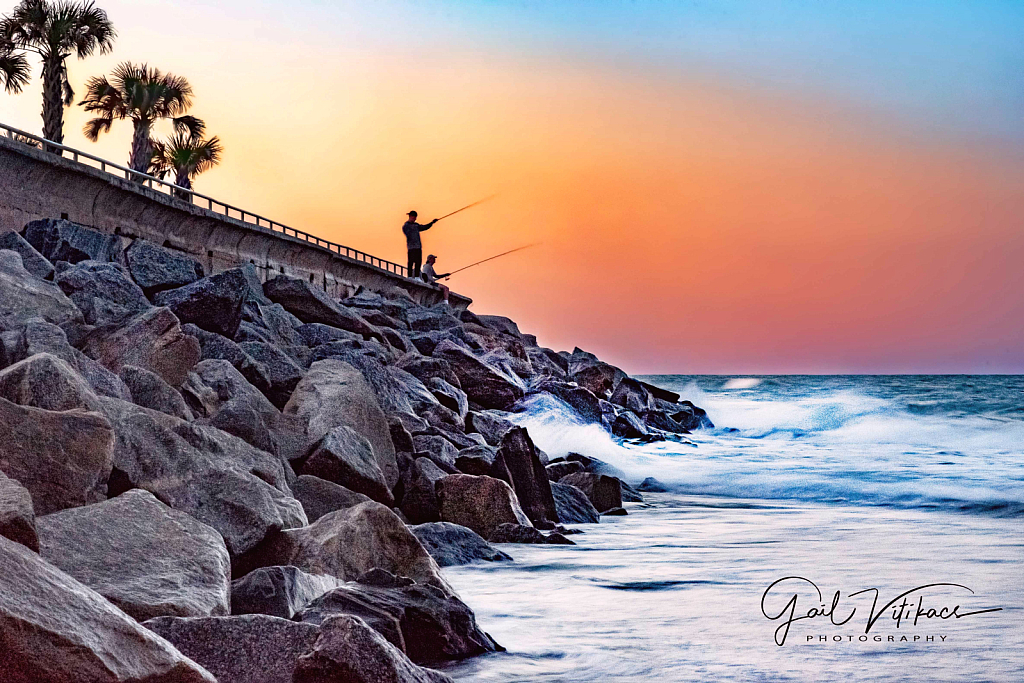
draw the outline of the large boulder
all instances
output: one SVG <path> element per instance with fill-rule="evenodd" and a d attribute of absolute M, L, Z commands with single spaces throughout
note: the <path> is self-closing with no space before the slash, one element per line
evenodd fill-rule
<path fill-rule="evenodd" d="M 458 473 L 455 463 L 458 456 L 458 449 L 447 439 L 438 435 L 415 435 L 413 439 L 415 453 L 420 454 L 434 462 L 439 468 L 451 474 Z"/>
<path fill-rule="evenodd" d="M 579 472 L 563 477 L 559 483 L 572 485 L 582 491 L 591 502 L 598 512 L 604 512 L 611 509 L 621 507 L 622 499 L 620 480 L 615 477 L 587 472 Z"/>
<path fill-rule="evenodd" d="M 348 426 L 369 441 L 389 489 L 397 483 L 399 474 L 388 422 L 372 390 L 358 369 L 342 361 L 328 359 L 314 363 L 296 387 L 283 411 L 287 415 L 297 415 L 308 425 L 307 431 L 311 444 L 316 443 L 335 427 Z"/>
<path fill-rule="evenodd" d="M 115 324 L 125 319 L 148 310 L 152 306 L 139 286 L 133 282 L 124 267 L 118 264 L 88 260 L 65 269 L 56 276 L 55 282 L 83 313 L 86 322 L 92 325 L 104 325 Z"/>
<path fill-rule="evenodd" d="M 510 478 L 510 483 L 523 510 L 530 519 L 535 522 L 544 521 L 557 522 L 558 518 L 546 471 L 535 446 L 526 429 L 518 426 L 509 430 L 504 436 L 495 458 L 495 473 L 503 474 L 506 467 Z"/>
<path fill-rule="evenodd" d="M 374 456 L 373 449 L 368 440 L 347 426 L 339 426 L 328 432 L 302 466 L 302 474 L 311 475 L 344 486 L 349 489 L 366 495 L 373 499 L 390 506 L 394 503 L 392 493 Z"/>
<path fill-rule="evenodd" d="M 147 369 L 159 375 L 172 387 L 180 386 L 200 357 L 200 348 L 197 340 L 183 333 L 178 319 L 167 307 L 150 308 L 117 327 L 98 328 L 87 335 L 82 343 L 82 350 L 90 357 L 97 360 L 114 373 L 118 375 L 126 364 Z"/>
<path fill-rule="evenodd" d="M 493 543 L 534 544 L 551 544 L 576 545 L 559 532 L 553 532 L 546 535 L 536 528 L 517 524 L 506 523 L 498 526 L 491 534 L 488 540 Z"/>
<path fill-rule="evenodd" d="M 432 522 L 413 526 L 409 528 L 440 567 L 456 566 L 481 561 L 512 561 L 510 556 L 492 546 L 478 534 L 469 528 L 448 522 Z"/>
<path fill-rule="evenodd" d="M 145 369 L 129 365 L 122 366 L 121 378 L 130 391 L 132 402 L 138 405 L 165 413 L 186 420 L 192 420 L 193 416 L 182 395 L 167 383 L 157 374 Z"/>
<path fill-rule="evenodd" d="M 224 542 L 215 530 L 186 514 L 167 507 L 147 491 L 135 489 L 104 502 L 65 510 L 39 518 L 37 523 L 42 557 L 97 592 L 139 621 L 159 616 L 207 616 L 229 614 L 230 562 Z"/>
<path fill-rule="evenodd" d="M 70 365 L 97 394 L 125 400 L 132 400 L 130 392 L 122 380 L 102 365 L 70 345 L 64 329 L 38 318 L 29 321 L 19 329 L 8 334 L 12 342 L 8 351 L 8 363 L 14 363 L 41 353 L 49 353 Z"/>
<path fill-rule="evenodd" d="M 246 300 L 249 287 L 248 281 L 240 268 L 234 268 L 196 281 L 184 286 L 160 292 L 155 295 L 153 301 L 159 306 L 168 306 L 182 322 L 194 324 L 201 328 L 230 338 L 234 336 L 242 319 L 242 307 Z"/>
<path fill-rule="evenodd" d="M 397 647 L 404 650 L 411 661 L 421 664 L 434 663 L 462 659 L 497 650 L 497 644 L 478 627 L 472 611 L 458 598 L 430 585 L 395 585 L 403 582 L 392 582 L 390 586 L 369 585 L 363 582 L 346 583 L 315 600 L 296 617 L 303 622 L 320 624 L 335 614 L 349 614 L 366 620 L 371 626 L 387 617 L 397 621 L 400 637 L 388 627 L 380 632 Z"/>
<path fill-rule="evenodd" d="M 202 265 L 192 257 L 182 252 L 164 248 L 143 239 L 137 239 L 123 252 L 123 259 L 133 280 L 150 296 L 164 290 L 178 288 L 190 284 L 203 277 L 204 273 Z"/>
<path fill-rule="evenodd" d="M 243 614 L 263 614 L 286 619 L 291 619 L 311 602 L 328 592 L 340 586 L 343 582 L 332 576 L 310 574 L 292 566 L 273 566 L 258 568 L 231 583 L 231 613 L 236 615 Z"/>
<path fill-rule="evenodd" d="M 277 347 L 264 342 L 252 341 L 239 344 L 240 349 L 265 368 L 269 386 L 265 396 L 278 408 L 283 410 L 296 386 L 302 378 L 305 371 L 297 362 Z"/>
<path fill-rule="evenodd" d="M 53 264 L 62 261 L 76 263 L 87 260 L 106 261 L 117 261 L 124 250 L 129 244 L 129 238 L 109 234 L 63 219 L 44 219 L 29 222 L 22 232 L 25 239 L 38 251 Z"/>
<path fill-rule="evenodd" d="M 50 279 L 54 273 L 54 266 L 19 234 L 14 232 L 8 232 L 0 236 L 0 250 L 10 250 L 18 253 L 21 257 L 24 268 L 34 276 L 40 279 Z"/>
<path fill-rule="evenodd" d="M 376 338 L 381 341 L 385 341 L 379 331 L 350 309 L 337 303 L 329 298 L 326 293 L 302 279 L 280 275 L 263 284 L 264 293 L 271 301 L 278 303 L 304 323 L 319 323 L 355 333 L 365 338 Z"/>
<path fill-rule="evenodd" d="M 506 468 L 502 469 L 504 461 L 495 470 L 495 462 L 497 455 L 497 449 L 489 445 L 476 445 L 460 450 L 455 462 L 456 469 L 461 473 L 479 475 L 488 475 L 508 481 L 512 479 Z"/>
<path fill-rule="evenodd" d="M 500 524 L 509 523 L 533 526 L 522 509 L 512 488 L 504 481 L 486 476 L 455 474 L 442 478 L 436 482 L 435 487 L 439 505 L 441 520 L 465 526 L 486 538 Z"/>
<path fill-rule="evenodd" d="M 123 489 L 135 487 L 145 489 L 174 509 L 185 512 L 220 532 L 232 556 L 254 548 L 269 532 L 305 525 L 307 521 L 300 503 L 291 496 L 283 463 L 271 454 L 254 448 L 241 439 L 212 427 L 182 420 L 114 399 L 103 399 L 105 411 L 117 435 L 114 451 L 115 479 Z"/>
<path fill-rule="evenodd" d="M 460 386 L 472 401 L 485 408 L 507 409 L 525 394 L 521 381 L 484 362 L 466 349 L 448 340 L 443 340 L 435 347 L 432 356 L 449 362 L 460 381 Z"/>
<path fill-rule="evenodd" d="M 363 338 L 359 334 L 320 323 L 306 323 L 295 329 L 302 339 L 304 344 L 310 348 L 314 348 L 321 345 L 337 341 L 357 341 Z"/>
<path fill-rule="evenodd" d="M 458 414 L 460 418 L 465 418 L 468 412 L 468 398 L 465 392 L 446 381 L 437 377 L 428 379 L 425 383 L 426 386 L 440 403 L 454 412 Z"/>
<path fill-rule="evenodd" d="M 567 383 L 554 380 L 545 380 L 535 384 L 532 393 L 547 393 L 559 399 L 573 409 L 584 421 L 592 423 L 600 423 L 603 413 L 600 401 L 596 395 L 588 389 Z"/>
<path fill-rule="evenodd" d="M 458 377 L 450 363 L 442 359 L 410 354 L 398 360 L 397 366 L 413 375 L 424 383 L 433 378 L 439 378 L 460 389 L 461 385 Z"/>
<path fill-rule="evenodd" d="M 429 522 L 435 522 L 440 520 L 440 509 L 435 489 L 437 482 L 450 474 L 440 468 L 431 460 L 425 457 L 415 459 L 408 469 L 403 472 L 402 477 L 403 494 L 401 500 L 400 509 L 407 519 L 414 524 Z"/>
<path fill-rule="evenodd" d="M 378 568 L 450 591 L 440 575 L 436 564 L 398 517 L 386 506 L 372 501 L 326 515 L 309 526 L 286 530 L 269 537 L 252 559 L 254 566 L 291 565 L 310 573 L 331 575 L 344 580 L 353 580 L 365 572 Z"/>
<path fill-rule="evenodd" d="M 58 324 L 82 320 L 82 314 L 69 298 L 53 283 L 37 278 L 22 266 L 22 258 L 16 251 L 0 250 L 0 329 L 12 329 L 23 324 L 32 318 L 39 317 L 53 324 Z"/>
<path fill-rule="evenodd" d="M 175 646 L 178 650 L 213 674 L 220 683 L 291 683 L 298 658 L 312 649 L 320 631 L 314 626 L 265 615 L 241 615 L 197 618 L 163 617 L 147 620 L 143 625 Z"/>
<path fill-rule="evenodd" d="M 0 537 L 0 642 L 4 643 L 0 662 L 0 680 L 10 683 L 217 683 L 211 674 L 183 655 L 168 642 L 145 628 L 97 593 L 53 566 L 20 544 Z"/>
<path fill-rule="evenodd" d="M 101 410 L 100 399 L 80 375 L 66 362 L 48 353 L 40 353 L 8 367 L 0 371 L 0 397 L 23 406 L 30 406 L 52 411 L 64 411 L 76 409 L 97 411 Z"/>
<path fill-rule="evenodd" d="M 100 414 L 76 410 L 56 412 L 18 405 L 0 398 L 0 469 L 8 476 L 18 480 L 31 494 L 36 515 L 45 515 L 63 509 L 101 501 L 105 498 L 107 481 L 112 471 L 114 435 L 109 421 Z"/>
<path fill-rule="evenodd" d="M 293 495 L 300 501 L 310 523 L 314 522 L 327 514 L 343 509 L 352 507 L 371 500 L 368 496 L 351 490 L 334 482 L 323 480 L 318 477 L 302 474 L 291 485 Z"/>
<path fill-rule="evenodd" d="M 351 615 L 335 615 L 323 623 L 313 649 L 299 658 L 292 681 L 296 683 L 451 683 L 451 679 L 443 673 L 416 666 L 397 648 L 359 618 Z"/>
<path fill-rule="evenodd" d="M 0 471 L 0 535 L 19 543 L 34 551 L 38 552 L 39 548 L 33 505 L 30 494 L 17 480 L 8 478 Z"/>
<path fill-rule="evenodd" d="M 611 403 L 619 405 L 635 413 L 641 414 L 656 407 L 653 396 L 643 383 L 629 377 L 622 377 L 609 399 Z"/>
<path fill-rule="evenodd" d="M 551 482 L 551 489 L 558 517 L 558 521 L 564 524 L 599 523 L 600 514 L 583 491 L 575 486 L 559 482 Z"/>

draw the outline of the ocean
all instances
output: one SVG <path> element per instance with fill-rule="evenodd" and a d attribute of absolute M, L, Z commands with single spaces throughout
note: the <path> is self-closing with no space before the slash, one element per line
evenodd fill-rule
<path fill-rule="evenodd" d="M 516 417 L 551 458 L 577 451 L 619 467 L 633 483 L 654 476 L 668 489 L 630 505 L 627 517 L 603 517 L 600 525 L 580 525 L 575 546 L 502 546 L 516 561 L 445 569 L 445 576 L 477 614 L 479 624 L 509 650 L 452 666 L 447 672 L 459 681 L 763 681 L 846 680 L 1022 681 L 1024 671 L 1024 376 L 656 376 L 643 379 L 676 392 L 706 409 L 716 428 L 696 432 L 685 442 L 626 444 L 595 425 L 582 425 L 557 399 L 539 399 Z"/>

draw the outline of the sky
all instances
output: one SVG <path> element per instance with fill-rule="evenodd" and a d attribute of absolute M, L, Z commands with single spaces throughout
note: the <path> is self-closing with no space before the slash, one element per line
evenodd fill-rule
<path fill-rule="evenodd" d="M 633 373 L 1024 373 L 1024 3 L 1017 1 L 723 1 L 627 2 L 441 1 L 99 0 L 120 32 L 113 53 L 69 63 L 73 87 L 127 59 L 188 77 L 196 92 L 193 110 L 225 144 L 224 162 L 196 181 L 196 189 L 299 229 L 404 263 L 403 214 L 414 207 L 427 220 L 492 193 L 498 197 L 424 232 L 424 245 L 446 271 L 527 243 L 537 246 L 454 276 L 449 284 L 474 299 L 473 311 L 507 315 L 549 347 L 570 350 L 577 345 Z M 80 134 L 87 115 L 75 106 L 67 112 L 65 143 L 124 162 L 132 126 L 124 121 L 97 144 Z M 0 121 L 38 133 L 41 96 L 37 81 L 16 97 L 0 93 Z"/>

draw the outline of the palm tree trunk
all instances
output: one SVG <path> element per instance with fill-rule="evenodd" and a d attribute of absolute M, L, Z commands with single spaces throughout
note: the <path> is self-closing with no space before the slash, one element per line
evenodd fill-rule
<path fill-rule="evenodd" d="M 133 170 L 140 173 L 147 173 L 152 156 L 152 147 L 150 139 L 150 133 L 151 123 L 143 121 L 134 121 L 134 133 L 129 163 L 129 167 Z"/>
<path fill-rule="evenodd" d="M 176 176 L 175 183 L 178 187 L 186 189 L 191 189 L 191 181 L 187 169 L 178 169 Z M 175 190 L 175 195 L 179 198 L 185 201 L 191 201 L 191 195 L 181 191 Z"/>
<path fill-rule="evenodd" d="M 58 55 L 50 55 L 44 61 L 42 74 L 43 84 L 43 107 L 42 111 L 43 125 L 43 137 L 59 144 L 63 144 L 63 112 L 64 108 L 63 95 L 63 59 Z"/>

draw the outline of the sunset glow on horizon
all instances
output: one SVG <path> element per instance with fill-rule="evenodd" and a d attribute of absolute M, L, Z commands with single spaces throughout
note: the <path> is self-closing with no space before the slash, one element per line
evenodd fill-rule
<path fill-rule="evenodd" d="M 193 110 L 225 144 L 224 162 L 196 181 L 195 189 L 320 236 L 404 264 L 403 219 L 413 207 L 425 221 L 495 192 L 496 199 L 445 221 L 423 235 L 425 252 L 436 253 L 443 272 L 530 242 L 539 246 L 457 275 L 450 286 L 474 299 L 475 312 L 507 315 L 549 347 L 571 350 L 576 344 L 633 373 L 1024 372 L 1024 88 L 1024 9 L 1004 2 L 976 3 L 966 16 L 913 3 L 890 12 L 882 3 L 863 3 L 863 12 L 822 8 L 801 26 L 785 20 L 788 3 L 637 4 L 398 2 L 356 4 L 99 0 L 120 32 L 113 54 L 68 63 L 80 99 L 86 79 L 128 59 L 188 77 L 197 92 Z M 87 116 L 77 105 L 66 112 L 65 143 L 122 162 L 127 156 L 132 125 L 121 121 L 97 144 L 80 134 Z M 0 93 L 0 121 L 38 133 L 40 90 L 36 81 L 17 97 Z M 590 34 L 582 36 L 573 15 L 589 12 Z"/>

